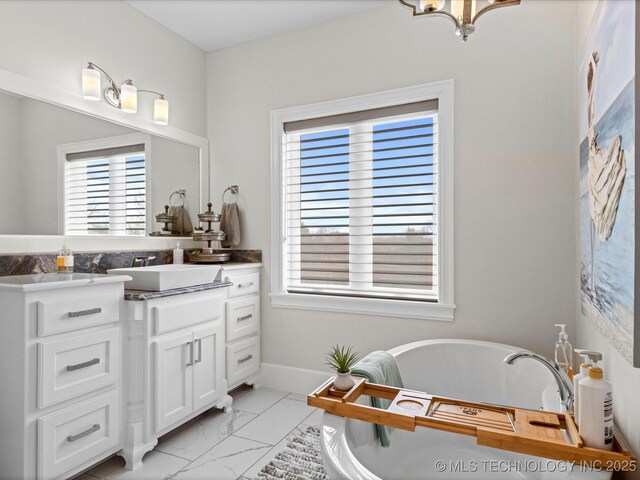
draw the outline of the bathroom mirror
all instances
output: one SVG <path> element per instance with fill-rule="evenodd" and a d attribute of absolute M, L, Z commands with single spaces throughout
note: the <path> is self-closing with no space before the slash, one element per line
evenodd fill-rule
<path fill-rule="evenodd" d="M 61 162 L 61 152 L 78 151 L 96 151 L 99 147 L 128 140 L 144 147 L 144 200 L 137 216 L 138 234 L 143 236 L 162 229 L 163 225 L 155 221 L 155 215 L 162 212 L 165 204 L 169 204 L 172 193 L 182 189 L 186 192 L 184 199 L 179 194 L 172 197 L 172 204 L 179 205 L 184 201 L 194 225 L 208 198 L 208 171 L 206 157 L 198 146 L 148 133 L 101 118 L 47 102 L 0 90 L 0 177 L 3 181 L 0 191 L 3 213 L 0 217 L 0 235 L 75 235 L 65 225 L 64 214 L 65 196 L 70 194 L 65 188 L 64 155 Z"/>

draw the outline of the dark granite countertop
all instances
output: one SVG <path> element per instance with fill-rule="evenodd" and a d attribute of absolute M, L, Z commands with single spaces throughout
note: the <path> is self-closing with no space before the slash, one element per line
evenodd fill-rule
<path fill-rule="evenodd" d="M 125 289 L 125 293 L 124 296 L 125 300 L 134 301 L 142 301 L 190 293 L 226 287 L 233 285 L 232 282 L 216 282 L 207 284 L 161 291 L 149 291 Z"/>

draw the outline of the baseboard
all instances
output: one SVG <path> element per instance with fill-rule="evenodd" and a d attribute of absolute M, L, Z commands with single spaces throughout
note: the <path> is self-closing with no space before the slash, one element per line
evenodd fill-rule
<path fill-rule="evenodd" d="M 328 372 L 324 372 L 276 364 L 265 363 L 261 363 L 260 376 L 260 385 L 270 388 L 280 390 L 306 395 L 323 383 L 332 375 Z"/>

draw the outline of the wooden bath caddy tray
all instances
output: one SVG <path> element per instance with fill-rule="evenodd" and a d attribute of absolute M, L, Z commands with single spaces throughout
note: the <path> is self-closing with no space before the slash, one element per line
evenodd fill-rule
<path fill-rule="evenodd" d="M 307 396 L 307 403 L 336 415 L 415 432 L 416 426 L 441 430 L 476 437 L 479 445 L 604 469 L 635 470 L 635 459 L 624 445 L 619 434 L 615 433 L 613 451 L 600 450 L 584 446 L 571 414 L 532 410 L 466 401 L 436 396 L 422 392 L 369 383 L 362 379 L 358 380 L 353 388 L 347 392 L 334 389 L 332 378 Z M 384 398 L 392 401 L 390 407 L 385 410 L 355 403 L 361 395 Z"/>

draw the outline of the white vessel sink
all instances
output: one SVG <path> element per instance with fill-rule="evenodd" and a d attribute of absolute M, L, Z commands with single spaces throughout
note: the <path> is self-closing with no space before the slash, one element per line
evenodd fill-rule
<path fill-rule="evenodd" d="M 153 266 L 124 268 L 111 269 L 106 272 L 111 275 L 128 275 L 132 277 L 132 280 L 126 282 L 124 286 L 128 289 L 150 291 L 161 291 L 189 287 L 211 283 L 215 281 L 221 267 L 217 265 L 170 264 Z"/>

